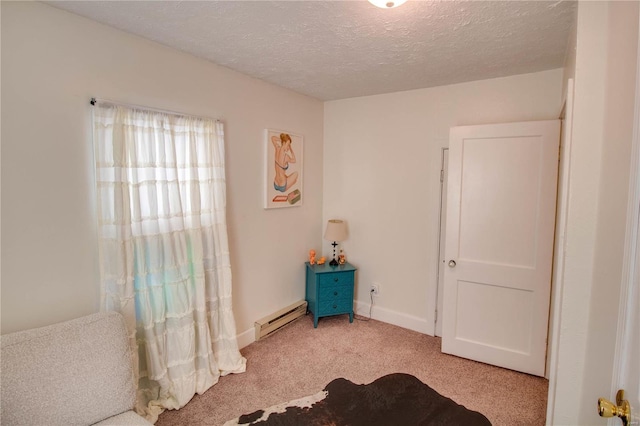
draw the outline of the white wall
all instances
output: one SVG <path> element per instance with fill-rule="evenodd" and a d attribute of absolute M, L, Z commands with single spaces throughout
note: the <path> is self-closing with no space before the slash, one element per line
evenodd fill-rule
<path fill-rule="evenodd" d="M 248 77 L 213 64 L 40 3 L 1 2 L 2 104 L 2 333 L 53 323 L 100 310 L 90 128 L 90 97 L 94 96 L 136 104 L 218 118 L 225 122 L 228 198 L 227 210 L 232 264 L 234 303 L 238 332 L 247 331 L 251 337 L 254 320 L 304 297 L 304 262 L 308 248 L 321 245 L 323 103 Z M 264 128 L 288 129 L 305 137 L 304 206 L 288 209 L 262 210 Z"/>
<path fill-rule="evenodd" d="M 439 185 L 441 148 L 448 146 L 449 128 L 453 126 L 505 122 L 537 120 L 558 118 L 561 106 L 562 69 L 543 72 L 390 94 L 329 102 L 325 103 L 324 148 L 324 220 L 335 217 L 348 220 L 350 237 L 343 245 L 348 260 L 358 267 L 356 300 L 367 315 L 371 282 L 379 282 L 381 287 L 373 312 L 374 317 L 433 335 L 436 286 L 439 201 Z"/>
<path fill-rule="evenodd" d="M 612 374 L 624 246 L 633 122 L 638 33 L 638 2 L 580 2 L 578 10 L 576 49 L 575 57 L 567 60 L 565 78 L 575 77 L 575 98 L 573 120 L 565 265 L 557 381 L 553 423 L 590 425 L 604 424 L 596 412 L 596 402 L 599 395 L 611 398 Z"/>

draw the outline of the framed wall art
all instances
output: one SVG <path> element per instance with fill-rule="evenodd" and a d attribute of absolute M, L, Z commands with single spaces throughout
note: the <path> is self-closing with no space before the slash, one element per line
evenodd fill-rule
<path fill-rule="evenodd" d="M 266 129 L 265 150 L 265 192 L 264 209 L 301 206 L 303 201 L 303 136 L 289 132 L 277 130 Z"/>

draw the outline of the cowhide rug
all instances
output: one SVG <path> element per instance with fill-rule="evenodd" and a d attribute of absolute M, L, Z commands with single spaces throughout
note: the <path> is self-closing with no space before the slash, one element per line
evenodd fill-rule
<path fill-rule="evenodd" d="M 384 376 L 367 385 L 357 385 L 341 377 L 330 382 L 323 391 L 311 396 L 295 400 L 251 413 L 225 423 L 225 426 L 242 425 L 281 425 L 330 426 L 419 425 L 448 425 L 483 426 L 491 424 L 485 416 L 477 412 L 469 410 L 438 393 L 412 375 L 398 373 Z"/>

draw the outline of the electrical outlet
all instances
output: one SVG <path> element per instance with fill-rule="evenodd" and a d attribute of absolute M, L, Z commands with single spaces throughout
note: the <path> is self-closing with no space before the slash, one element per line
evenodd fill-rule
<path fill-rule="evenodd" d="M 379 296 L 380 286 L 379 284 L 374 282 L 375 283 L 371 284 L 370 291 L 375 296 Z"/>

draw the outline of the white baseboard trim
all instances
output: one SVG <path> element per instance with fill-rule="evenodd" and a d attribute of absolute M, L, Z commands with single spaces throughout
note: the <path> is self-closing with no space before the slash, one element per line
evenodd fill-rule
<path fill-rule="evenodd" d="M 237 335 L 237 340 L 239 349 L 241 349 L 249 345 L 254 342 L 255 342 L 255 328 L 251 328 Z"/>
<path fill-rule="evenodd" d="M 376 320 L 425 334 L 432 335 L 426 319 L 410 315 L 374 305 L 372 311 L 372 318 Z M 238 347 L 241 349 L 255 342 L 255 329 L 251 328 L 241 333 L 237 334 Z M 354 300 L 354 307 L 355 313 L 364 317 L 369 317 L 370 304 Z"/>
<path fill-rule="evenodd" d="M 371 314 L 372 319 L 380 321 L 418 332 L 429 335 L 433 335 L 428 332 L 434 328 L 430 327 L 426 319 L 410 315 L 374 305 Z M 361 316 L 369 317 L 370 304 L 355 300 L 355 313 Z"/>

